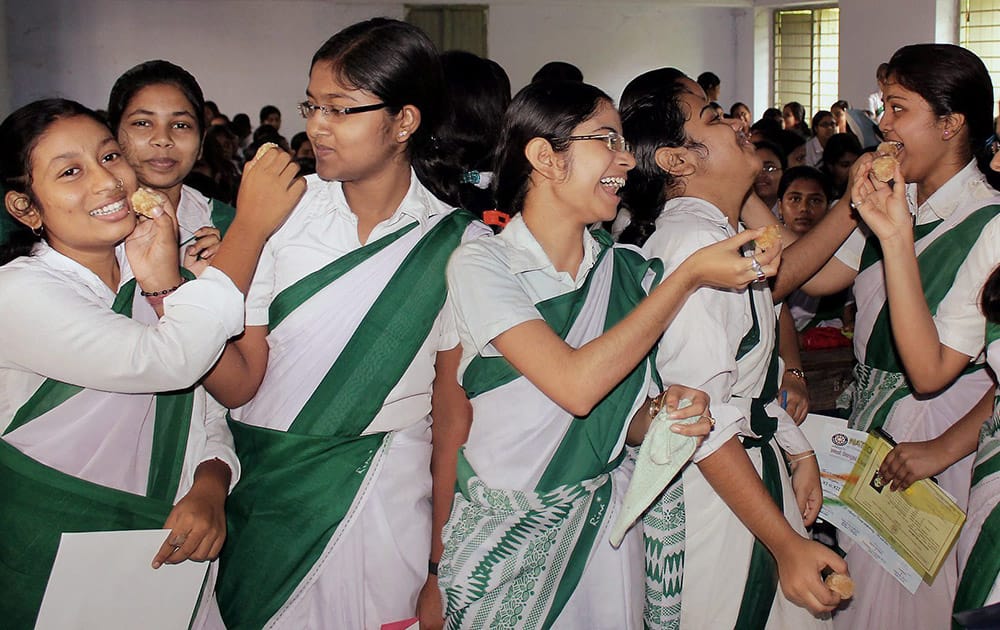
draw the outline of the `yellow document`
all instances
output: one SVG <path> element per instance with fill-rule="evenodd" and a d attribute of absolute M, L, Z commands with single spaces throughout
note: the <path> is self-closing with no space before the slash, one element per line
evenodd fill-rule
<path fill-rule="evenodd" d="M 930 584 L 958 536 L 966 516 L 950 496 L 929 479 L 920 480 L 903 491 L 892 491 L 878 474 L 878 469 L 893 445 L 881 436 L 870 434 L 840 495 L 841 500 L 882 535 L 897 552 Z"/>

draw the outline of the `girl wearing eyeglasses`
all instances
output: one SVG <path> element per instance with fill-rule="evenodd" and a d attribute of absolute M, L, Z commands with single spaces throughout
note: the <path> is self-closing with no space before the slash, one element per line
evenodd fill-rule
<path fill-rule="evenodd" d="M 664 595 L 648 587 L 647 617 L 654 626 L 702 628 L 811 628 L 830 624 L 812 616 L 831 611 L 841 600 L 824 585 L 819 571 L 827 567 L 843 574 L 847 565 L 834 552 L 806 538 L 805 529 L 816 518 L 822 502 L 818 470 L 811 446 L 776 399 L 783 370 L 776 350 L 777 311 L 766 282 L 755 282 L 743 291 L 698 290 L 684 303 L 658 344 L 656 362 L 660 377 L 667 383 L 682 376 L 710 394 L 716 428 L 694 454 L 695 466 L 688 466 L 646 518 L 646 538 L 666 549 L 649 574 L 676 573 L 670 561 L 683 556 L 682 586 Z M 762 164 L 741 125 L 719 117 L 696 82 L 682 75 L 639 94 L 623 112 L 623 128 L 639 162 L 622 195 L 639 221 L 655 220 L 655 230 L 644 246 L 645 254 L 661 258 L 667 270 L 678 268 L 692 250 L 743 232 L 738 218 Z M 672 536 L 673 530 L 650 526 L 652 518 L 666 514 L 686 514 L 686 533 Z M 684 522 L 674 527 L 685 533 Z"/>
<path fill-rule="evenodd" d="M 647 395 L 661 391 L 649 351 L 687 295 L 700 284 L 739 288 L 755 277 L 750 261 L 739 256 L 738 247 L 754 235 L 749 233 L 694 254 L 647 297 L 648 288 L 660 277 L 658 262 L 645 260 L 634 247 L 613 247 L 606 232 L 588 233 L 587 226 L 614 218 L 620 200 L 617 194 L 635 163 L 621 135 L 620 119 L 608 95 L 580 81 L 529 85 L 515 97 L 504 119 L 495 173 L 497 206 L 514 217 L 498 236 L 466 243 L 456 251 L 448 267 L 448 284 L 462 347 L 459 377 L 473 407 L 473 424 L 458 461 L 458 493 L 445 533 L 445 551 L 440 568 L 449 628 L 642 628 L 644 565 L 641 526 L 632 527 L 617 550 L 609 544 L 610 527 L 616 520 L 634 465 L 624 445 L 641 443 L 652 418 Z M 676 386 L 664 395 L 670 410 L 684 397 L 695 403 L 674 417 L 699 416 L 706 402 L 699 392 Z M 712 426 L 705 417 L 693 425 L 675 428 L 679 434 L 703 436 Z M 769 271 L 778 263 L 776 251 L 761 261 Z"/>
<path fill-rule="evenodd" d="M 985 165 L 1000 171 L 1000 163 L 986 139 L 992 134 L 992 85 L 982 60 L 958 46 L 925 44 L 900 48 L 890 60 L 883 90 L 886 109 L 879 126 L 888 139 L 904 143 L 892 187 L 869 176 L 872 158 L 861 156 L 858 175 L 849 194 L 880 245 L 853 237 L 837 256 L 841 266 L 853 263 L 858 310 L 855 346 L 860 362 L 851 419 L 855 428 L 883 427 L 900 443 L 884 460 L 879 471 L 895 491 L 933 475 L 968 513 L 959 541 L 930 587 L 922 583 L 912 596 L 858 551 L 851 551 L 861 597 L 843 613 L 843 627 L 948 627 L 951 614 L 1000 602 L 1000 563 L 995 544 L 1000 531 L 998 456 L 1000 434 L 994 384 L 979 358 L 985 350 L 986 362 L 995 372 L 998 368 L 998 264 L 1000 260 L 1000 193 L 987 182 Z M 842 253 L 853 243 L 853 260 Z"/>
<path fill-rule="evenodd" d="M 379 18 L 349 26 L 329 39 L 313 57 L 301 112 L 315 153 L 317 174 L 307 178 L 308 190 L 285 224 L 267 242 L 248 297 L 246 333 L 231 344 L 205 385 L 232 413 L 231 427 L 245 474 L 227 504 L 230 528 L 217 591 L 224 618 L 231 628 L 372 628 L 418 615 L 427 628 L 441 623 L 441 601 L 435 574 L 440 551 L 439 533 L 454 494 L 454 456 L 469 424 L 469 407 L 455 375 L 460 355 L 455 324 L 446 305 L 445 262 L 462 239 L 490 233 L 487 228 L 456 208 L 451 196 L 459 182 L 439 183 L 437 173 L 448 165 L 434 132 L 444 116 L 442 72 L 436 49 L 419 29 L 399 21 Z"/>
<path fill-rule="evenodd" d="M 126 160 L 135 171 L 140 185 L 162 193 L 177 211 L 183 266 L 196 273 L 205 268 L 218 249 L 220 240 L 234 218 L 235 208 L 216 199 L 211 199 L 183 182 L 193 168 L 201 150 L 205 127 L 203 93 L 195 78 L 183 68 L 164 60 L 153 60 L 134 66 L 119 77 L 112 88 L 108 105 L 109 123 L 119 142 Z"/>
<path fill-rule="evenodd" d="M 156 219 L 137 219 L 128 199 L 138 183 L 110 130 L 94 112 L 71 100 L 48 99 L 20 107 L 0 124 L 0 165 L 6 210 L 20 225 L 0 248 L 0 392 L 0 520 L 0 583 L 4 588 L 3 623 L 8 628 L 33 628 L 62 532 L 171 529 L 151 565 L 214 560 L 225 538 L 224 503 L 232 480 L 240 474 L 223 410 L 194 385 L 216 360 L 228 338 L 242 331 L 243 299 L 264 240 L 291 209 L 304 188 L 287 160 L 270 159 L 247 184 L 246 213 L 235 218 L 230 237 L 199 277 L 186 282 L 178 265 L 177 226 L 169 200 L 154 212 Z M 224 628 L 212 596 L 215 567 L 209 569 L 203 601 L 192 621 L 194 628 Z"/>

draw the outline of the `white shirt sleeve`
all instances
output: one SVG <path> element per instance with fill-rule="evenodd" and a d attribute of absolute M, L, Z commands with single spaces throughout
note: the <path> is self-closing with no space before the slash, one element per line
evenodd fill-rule
<path fill-rule="evenodd" d="M 0 296 L 0 311 L 4 325 L 0 327 L 0 365 L 6 365 L 86 388 L 123 393 L 141 393 L 167 391 L 189 387 L 205 373 L 219 357 L 227 339 L 241 333 L 243 316 L 242 294 L 222 271 L 210 267 L 196 280 L 188 282 L 164 300 L 164 315 L 156 325 L 147 325 L 118 314 L 68 287 L 60 278 L 38 274 L 10 274 L 5 277 Z"/>
<path fill-rule="evenodd" d="M 238 481 L 241 474 L 240 463 L 236 454 L 232 435 L 228 427 L 226 417 L 228 410 L 206 392 L 206 415 L 204 427 L 205 437 L 205 444 L 202 456 L 199 463 L 217 458 L 228 465 L 232 472 L 229 488 L 230 492 Z"/>
<path fill-rule="evenodd" d="M 269 308 L 275 296 L 276 276 L 276 258 L 271 238 L 266 242 L 258 262 L 246 299 L 246 326 L 266 326 L 269 322 Z"/>
<path fill-rule="evenodd" d="M 738 375 L 735 357 L 737 350 L 730 345 L 727 329 L 745 326 L 743 321 L 730 321 L 734 314 L 727 308 L 734 296 L 726 292 L 708 288 L 700 288 L 688 297 L 658 343 L 656 363 L 664 388 L 674 383 L 700 389 L 710 396 L 710 412 L 716 423 L 712 431 L 695 452 L 693 459 L 696 463 L 712 454 L 730 439 L 739 434 L 745 423 L 746 411 L 731 402 L 731 394 Z M 725 233 L 713 239 L 709 231 L 686 232 L 683 242 L 675 238 L 664 242 L 654 236 L 643 249 L 648 255 L 661 257 L 665 263 L 665 276 L 674 270 L 692 251 L 725 238 Z M 675 229 L 682 230 L 687 226 L 682 223 Z M 676 227 L 672 225 L 664 230 L 671 230 Z M 741 306 L 745 298 L 739 297 Z"/>
<path fill-rule="evenodd" d="M 834 257 L 852 269 L 856 271 L 860 270 L 862 256 L 867 242 L 867 238 L 863 231 L 859 228 L 855 229 L 835 253 Z"/>
<path fill-rule="evenodd" d="M 526 292 L 520 285 L 505 263 L 489 251 L 488 247 L 478 240 L 463 244 L 457 249 L 448 264 L 447 275 L 449 294 L 457 327 L 462 338 L 472 342 L 477 353 L 481 353 L 500 334 L 526 321 L 543 318 Z"/>
<path fill-rule="evenodd" d="M 725 332 L 725 323 L 719 319 L 721 311 L 713 307 L 713 289 L 701 288 L 690 296 L 661 339 L 657 349 L 656 365 L 665 389 L 672 384 L 679 384 L 699 389 L 710 395 L 710 415 L 717 422 L 714 428 L 692 457 L 696 463 L 712 454 L 730 439 L 740 433 L 745 414 L 738 406 L 730 403 L 732 389 L 737 378 L 735 350 L 729 346 Z"/>
<path fill-rule="evenodd" d="M 966 259 L 957 272 L 954 283 L 939 305 L 934 318 L 941 343 L 969 357 L 977 357 L 984 348 L 986 320 L 980 308 L 982 287 L 1000 262 L 1000 216 L 989 222 L 971 249 Z"/>
<path fill-rule="evenodd" d="M 813 450 L 811 445 L 800 428 L 783 408 L 776 401 L 766 404 L 766 412 L 777 419 L 777 428 L 775 432 L 775 440 L 782 449 L 787 453 L 794 455 Z"/>

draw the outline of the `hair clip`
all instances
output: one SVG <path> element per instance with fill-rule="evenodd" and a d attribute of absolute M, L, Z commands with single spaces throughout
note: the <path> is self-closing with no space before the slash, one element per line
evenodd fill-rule
<path fill-rule="evenodd" d="M 493 179 L 493 172 L 483 172 L 472 170 L 463 172 L 459 181 L 464 184 L 469 184 L 484 190 L 489 187 Z"/>
<path fill-rule="evenodd" d="M 485 224 L 504 228 L 509 222 L 511 217 L 507 213 L 494 209 L 484 211 L 482 219 Z"/>

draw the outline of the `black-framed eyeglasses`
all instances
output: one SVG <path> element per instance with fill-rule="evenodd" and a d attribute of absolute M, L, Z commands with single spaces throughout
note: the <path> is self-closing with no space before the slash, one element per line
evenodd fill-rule
<path fill-rule="evenodd" d="M 298 111 L 303 118 L 308 119 L 312 117 L 316 112 L 320 112 L 323 118 L 331 119 L 337 119 L 348 115 L 374 111 L 388 107 L 387 103 L 381 103 L 341 108 L 315 104 L 305 101 L 297 105 Z"/>
<path fill-rule="evenodd" d="M 630 148 L 624 137 L 613 131 L 603 134 L 596 134 L 569 136 L 555 139 L 558 140 L 568 141 L 589 140 L 603 140 L 606 144 L 609 150 L 616 152 L 630 152 Z"/>

